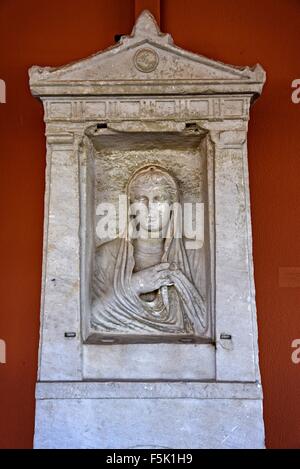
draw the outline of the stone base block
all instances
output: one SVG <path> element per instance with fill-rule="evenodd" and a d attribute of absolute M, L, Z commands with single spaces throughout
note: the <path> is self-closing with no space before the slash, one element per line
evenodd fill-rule
<path fill-rule="evenodd" d="M 264 448 L 264 428 L 262 414 L 261 390 L 258 384 L 219 383 L 166 383 L 39 383 L 37 389 L 36 428 L 35 433 L 35 448 L 117 448 L 121 449 L 146 448 L 180 448 L 184 449 L 205 448 Z"/>

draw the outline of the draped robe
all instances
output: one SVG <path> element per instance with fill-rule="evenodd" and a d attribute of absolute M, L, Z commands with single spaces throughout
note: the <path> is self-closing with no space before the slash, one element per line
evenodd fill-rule
<path fill-rule="evenodd" d="M 131 279 L 134 269 L 134 249 L 131 241 L 127 236 L 104 243 L 97 249 L 95 259 L 95 268 L 93 284 L 93 297 L 91 325 L 98 330 L 114 333 L 125 333 L 155 335 L 155 333 L 171 335 L 173 334 L 198 335 L 204 334 L 207 328 L 207 316 L 204 296 L 205 292 L 205 272 L 204 249 L 186 249 L 184 239 L 166 239 L 161 262 L 169 262 L 176 280 L 172 286 L 161 287 L 157 292 L 153 301 L 146 301 L 140 296 L 135 293 L 131 287 Z"/>

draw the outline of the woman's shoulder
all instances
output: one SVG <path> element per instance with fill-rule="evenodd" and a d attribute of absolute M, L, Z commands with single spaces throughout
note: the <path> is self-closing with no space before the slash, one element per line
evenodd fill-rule
<path fill-rule="evenodd" d="M 115 239 L 105 242 L 96 248 L 96 258 L 100 258 L 105 259 L 106 257 L 111 258 L 111 257 L 116 258 L 118 254 L 119 248 L 121 243 L 121 239 L 119 238 L 115 238 Z"/>

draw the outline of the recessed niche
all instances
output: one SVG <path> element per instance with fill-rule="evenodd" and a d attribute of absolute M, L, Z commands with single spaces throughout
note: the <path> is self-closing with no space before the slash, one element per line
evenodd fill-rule
<path fill-rule="evenodd" d="M 214 339 L 213 296 L 213 239 L 214 213 L 213 192 L 208 181 L 213 181 L 213 161 L 207 132 L 194 124 L 183 124 L 180 131 L 162 131 L 158 121 L 155 132 L 155 122 L 149 131 L 132 129 L 132 124 L 128 126 L 130 130 L 126 132 L 124 122 L 121 131 L 106 128 L 98 125 L 88 128 L 81 149 L 81 205 L 82 267 L 85 286 L 82 293 L 83 321 L 85 341 L 92 344 L 143 343 L 212 343 Z M 136 295 L 129 293 L 131 277 L 139 269 L 138 262 L 143 262 L 137 241 L 129 238 L 128 229 L 131 219 L 124 213 L 130 209 L 129 185 L 140 178 L 144 188 L 144 198 L 154 191 L 168 198 L 166 185 L 174 186 L 177 195 L 170 205 L 170 222 L 173 232 L 168 233 L 161 246 L 161 252 L 155 252 L 156 263 L 170 263 L 171 269 L 177 268 L 186 275 L 175 284 L 158 288 L 147 294 Z M 143 250 L 156 249 L 154 241 L 143 242 Z M 109 227 L 109 209 L 116 222 Z"/>

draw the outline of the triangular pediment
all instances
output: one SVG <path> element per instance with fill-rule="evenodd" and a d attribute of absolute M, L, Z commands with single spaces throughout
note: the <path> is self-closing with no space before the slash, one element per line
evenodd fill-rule
<path fill-rule="evenodd" d="M 133 85 L 142 85 L 160 84 L 160 86 L 182 84 L 188 85 L 207 84 L 209 92 L 214 92 L 213 85 L 243 85 L 243 92 L 247 91 L 244 84 L 263 83 L 265 77 L 264 72 L 258 64 L 255 68 L 230 66 L 184 50 L 174 45 L 170 35 L 161 33 L 153 16 L 148 11 L 144 11 L 138 19 L 130 36 L 122 36 L 120 42 L 106 50 L 102 51 L 87 58 L 58 68 L 42 67 L 32 67 L 30 71 L 30 83 L 33 93 L 40 95 L 50 93 L 50 86 L 54 94 L 58 94 L 58 87 L 64 85 L 68 87 L 68 94 L 73 94 L 71 90 L 74 84 L 74 94 L 78 93 L 85 86 L 89 93 L 100 94 L 100 87 L 108 83 L 112 90 L 116 84 L 120 89 L 124 83 L 124 94 L 130 83 L 131 89 Z M 250 85 L 249 92 L 253 91 Z"/>

